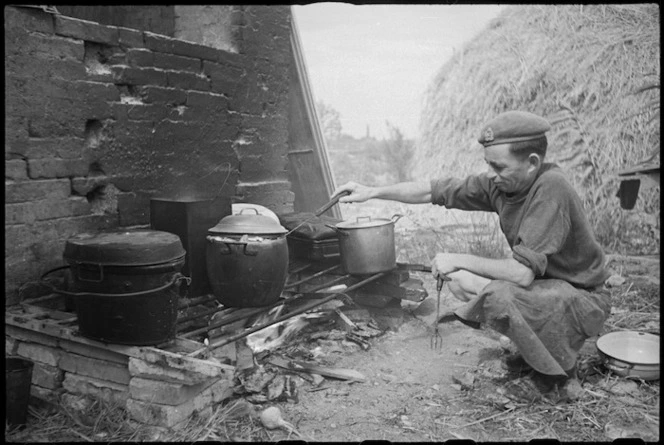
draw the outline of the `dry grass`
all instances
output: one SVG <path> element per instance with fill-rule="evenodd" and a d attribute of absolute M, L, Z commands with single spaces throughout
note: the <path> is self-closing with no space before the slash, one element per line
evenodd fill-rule
<path fill-rule="evenodd" d="M 654 4 L 636 5 L 540 5 L 514 6 L 508 9 L 441 69 L 426 95 L 416 156 L 414 177 L 424 177 L 445 174 L 459 175 L 483 167 L 479 145 L 475 141 L 481 124 L 498 113 L 511 109 L 522 109 L 543 115 L 555 123 L 549 137 L 550 148 L 548 158 L 564 166 L 581 195 L 599 240 L 610 252 L 657 253 L 659 244 L 659 189 L 655 188 L 640 194 L 636 207 L 631 213 L 639 218 L 628 218 L 615 196 L 619 183 L 615 175 L 619 171 L 654 155 L 659 161 L 659 84 L 660 74 L 659 7 Z"/>

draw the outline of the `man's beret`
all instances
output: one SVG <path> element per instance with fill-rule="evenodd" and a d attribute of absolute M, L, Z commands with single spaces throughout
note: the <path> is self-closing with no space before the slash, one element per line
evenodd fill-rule
<path fill-rule="evenodd" d="M 544 136 L 545 132 L 551 128 L 547 120 L 541 117 L 528 112 L 520 111 L 509 111 L 501 114 L 490 121 L 482 130 L 478 140 L 481 145 L 488 146 L 499 144 L 531 140 Z"/>

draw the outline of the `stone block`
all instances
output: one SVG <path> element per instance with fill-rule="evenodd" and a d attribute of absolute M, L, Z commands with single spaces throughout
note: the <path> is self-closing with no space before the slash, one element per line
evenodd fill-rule
<path fill-rule="evenodd" d="M 98 176 L 94 176 L 76 177 L 71 179 L 71 184 L 73 192 L 79 195 L 84 196 L 88 193 L 94 189 L 98 187 L 107 185 L 110 181 L 108 177 L 104 175 L 100 175 Z"/>
<path fill-rule="evenodd" d="M 15 159 L 11 160 L 5 160 L 5 178 L 12 180 L 24 180 L 28 179 L 27 170 L 27 164 L 25 160 L 21 159 Z"/>
<path fill-rule="evenodd" d="M 154 67 L 167 70 L 184 71 L 198 73 L 201 69 L 201 59 L 184 56 L 158 52 L 154 54 Z"/>
<path fill-rule="evenodd" d="M 73 159 L 80 158 L 85 149 L 83 138 L 69 137 L 61 138 L 29 138 L 26 156 L 31 159 L 52 158 Z"/>
<path fill-rule="evenodd" d="M 193 73 L 181 71 L 167 71 L 167 84 L 169 87 L 190 90 L 209 91 L 210 87 L 208 77 Z"/>
<path fill-rule="evenodd" d="M 229 382 L 221 379 L 214 380 L 214 379 L 192 385 L 187 385 L 180 383 L 172 383 L 137 377 L 133 377 L 130 382 L 129 387 L 131 399 L 167 405 L 179 405 L 191 400 L 200 395 L 209 388 L 214 385 L 224 388 L 229 386 Z"/>
<path fill-rule="evenodd" d="M 87 376 L 83 376 L 67 372 L 62 383 L 63 388 L 69 393 L 87 395 L 98 398 L 110 403 L 118 403 L 124 406 L 129 398 L 129 391 L 128 386 L 109 381 Z"/>
<path fill-rule="evenodd" d="M 168 83 L 167 75 L 166 71 L 149 68 L 138 68 L 119 66 L 112 66 L 113 78 L 115 84 L 144 85 L 155 85 L 166 86 Z"/>
<path fill-rule="evenodd" d="M 221 389 L 229 382 L 222 381 L 215 384 L 196 397 L 179 405 L 166 405 L 136 400 L 132 398 L 127 400 L 127 410 L 134 419 L 144 424 L 172 427 L 189 418 L 192 414 L 197 413 L 202 416 L 211 414 L 211 405 L 218 403 L 232 396 L 232 392 L 227 389 Z M 218 402 L 214 399 L 220 399 Z"/>
<path fill-rule="evenodd" d="M 89 167 L 88 161 L 84 159 L 69 159 L 47 158 L 41 159 L 30 159 L 28 162 L 28 171 L 31 179 L 60 178 L 75 176 L 82 176 L 87 174 Z"/>
<path fill-rule="evenodd" d="M 225 96 L 219 94 L 199 92 L 197 91 L 189 91 L 187 94 L 186 106 L 191 107 L 199 107 L 204 109 L 209 113 L 219 113 L 227 110 L 229 101 Z"/>
<path fill-rule="evenodd" d="M 187 100 L 187 92 L 178 89 L 149 86 L 145 86 L 141 88 L 141 97 L 145 103 L 157 103 L 173 105 L 184 105 Z"/>
<path fill-rule="evenodd" d="M 60 395 L 65 391 L 61 388 L 55 389 L 44 388 L 36 385 L 31 385 L 30 390 L 30 395 L 42 401 L 45 401 L 57 405 L 59 404 Z"/>
<path fill-rule="evenodd" d="M 172 53 L 175 39 L 147 31 L 144 31 L 144 43 L 145 47 L 152 51 L 168 53 Z"/>
<path fill-rule="evenodd" d="M 190 370 L 178 369 L 168 366 L 163 363 L 151 363 L 147 361 L 133 357 L 129 357 L 129 371 L 131 376 L 177 384 L 195 385 L 205 382 L 214 377 L 218 378 L 221 374 L 214 376 L 204 374 Z"/>
<path fill-rule="evenodd" d="M 131 378 L 128 368 L 117 363 L 86 357 L 75 354 L 63 354 L 60 362 L 60 366 L 63 370 L 84 376 L 92 377 L 125 385 L 128 385 Z"/>
<path fill-rule="evenodd" d="M 58 339 L 52 336 L 28 329 L 23 329 L 9 324 L 5 324 L 5 332 L 6 336 L 10 336 L 15 339 L 27 342 L 35 343 L 54 348 L 58 346 Z"/>
<path fill-rule="evenodd" d="M 6 355 L 16 355 L 17 349 L 18 349 L 19 341 L 14 338 L 7 336 L 5 338 L 5 351 Z"/>
<path fill-rule="evenodd" d="M 120 45 L 122 46 L 139 48 L 144 46 L 143 36 L 143 32 L 133 29 L 121 27 L 118 27 L 118 33 L 119 37 L 118 40 Z"/>
<path fill-rule="evenodd" d="M 48 180 L 38 180 L 22 182 L 5 181 L 5 203 L 15 203 L 38 200 L 47 198 L 50 199 L 63 199 L 68 197 L 71 192 L 71 187 L 69 179 L 52 179 Z"/>
<path fill-rule="evenodd" d="M 72 18 L 62 15 L 55 15 L 55 30 L 56 34 L 81 40 L 102 43 L 109 45 L 117 45 L 119 41 L 119 33 L 117 27 L 104 25 L 96 22 Z"/>
<path fill-rule="evenodd" d="M 30 8 L 4 7 L 5 19 L 5 23 L 6 29 L 13 28 L 18 28 L 28 30 L 32 32 L 40 32 L 46 34 L 52 34 L 54 31 L 54 24 L 52 15 L 41 10 Z"/>
<path fill-rule="evenodd" d="M 84 42 L 58 36 L 54 35 L 42 35 L 36 33 L 29 34 L 26 40 L 23 44 L 27 46 L 24 50 L 31 52 L 34 57 L 38 59 L 69 59 L 82 62 L 84 59 Z"/>
<path fill-rule="evenodd" d="M 126 59 L 129 66 L 134 67 L 154 67 L 155 59 L 155 53 L 149 50 L 142 48 L 135 48 L 127 50 L 126 55 Z"/>
<path fill-rule="evenodd" d="M 125 368 L 128 368 L 128 357 L 127 355 L 91 345 L 63 339 L 59 339 L 59 345 L 62 350 L 82 356 L 117 364 Z"/>
<path fill-rule="evenodd" d="M 32 383 L 44 388 L 56 389 L 61 387 L 64 376 L 64 372 L 59 368 L 39 363 L 35 363 L 32 372 Z"/>
<path fill-rule="evenodd" d="M 56 348 L 35 344 L 36 343 L 21 342 L 17 350 L 17 355 L 28 359 L 32 361 L 41 363 L 57 367 L 62 359 L 62 352 Z"/>

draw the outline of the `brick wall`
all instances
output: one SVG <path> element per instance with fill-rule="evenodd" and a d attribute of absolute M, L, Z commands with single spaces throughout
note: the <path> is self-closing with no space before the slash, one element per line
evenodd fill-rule
<path fill-rule="evenodd" d="M 6 305 L 18 302 L 20 286 L 38 279 L 43 272 L 63 264 L 62 253 L 67 239 L 76 233 L 149 224 L 149 201 L 152 196 L 209 198 L 219 195 L 231 197 L 234 202 L 251 202 L 264 205 L 277 212 L 292 211 L 293 199 L 287 171 L 290 7 L 286 6 L 245 6 L 234 9 L 231 22 L 235 53 L 149 32 L 50 14 L 34 8 L 5 7 L 5 148 L 6 168 L 5 191 L 5 237 Z"/>

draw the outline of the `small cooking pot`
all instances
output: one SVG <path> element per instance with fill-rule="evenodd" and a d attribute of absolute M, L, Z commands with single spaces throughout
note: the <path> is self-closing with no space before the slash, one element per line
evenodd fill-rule
<path fill-rule="evenodd" d="M 596 346 L 606 368 L 620 376 L 645 380 L 655 380 L 660 378 L 660 372 L 659 354 L 660 348 L 659 336 L 643 332 L 629 331 L 618 331 L 603 335 L 596 341 Z"/>
<path fill-rule="evenodd" d="M 338 232 L 341 263 L 346 273 L 356 275 L 368 275 L 392 270 L 396 268 L 396 260 L 394 230 L 394 225 L 403 215 L 395 214 L 391 219 L 366 217 L 358 217 L 353 221 L 344 221 L 333 226 L 327 225 Z"/>

